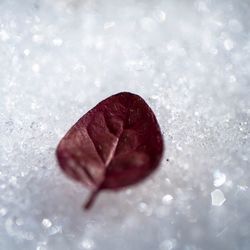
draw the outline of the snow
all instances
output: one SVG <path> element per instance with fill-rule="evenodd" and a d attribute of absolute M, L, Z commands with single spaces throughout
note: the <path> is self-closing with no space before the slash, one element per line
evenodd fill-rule
<path fill-rule="evenodd" d="M 248 250 L 250 245 L 250 201 L 249 196 L 250 174 L 249 170 L 250 152 L 250 48 L 249 1 L 223 0 L 184 1 L 110 0 L 105 1 L 93 0 L 1 0 L 0 5 L 0 206 L 0 250 L 78 250 L 82 249 L 105 250 L 144 250 L 181 249 L 188 250 L 235 249 Z M 159 170 L 145 182 L 116 193 L 108 192 L 100 194 L 92 210 L 87 213 L 81 209 L 89 191 L 66 177 L 59 169 L 55 156 L 55 150 L 58 142 L 71 126 L 86 112 L 101 100 L 120 91 L 129 91 L 141 95 L 155 111 L 164 136 L 166 150 Z M 218 206 L 213 206 L 211 194 L 219 195 L 215 188 L 227 199 Z"/>

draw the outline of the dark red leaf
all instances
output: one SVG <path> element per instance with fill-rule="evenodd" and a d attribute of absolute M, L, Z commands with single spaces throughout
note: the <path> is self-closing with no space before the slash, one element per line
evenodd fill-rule
<path fill-rule="evenodd" d="M 109 189 L 116 190 L 129 185 L 135 184 L 149 175 L 159 164 L 163 151 L 163 141 L 159 126 L 153 112 L 143 99 L 139 96 L 131 93 L 124 92 L 112 96 L 101 102 L 82 117 L 68 132 L 59 143 L 56 153 L 60 165 L 62 169 L 67 175 L 84 184 L 93 190 L 89 199 L 85 205 L 86 209 L 90 208 L 96 196 L 100 190 Z"/>

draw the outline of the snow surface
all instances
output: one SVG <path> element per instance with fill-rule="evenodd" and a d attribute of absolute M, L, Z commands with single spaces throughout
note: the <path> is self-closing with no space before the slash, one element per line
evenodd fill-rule
<path fill-rule="evenodd" d="M 250 250 L 250 245 L 250 138 L 250 2 L 246 0 L 206 0 L 202 1 L 180 0 L 104 0 L 0 0 L 0 224 L 0 250 L 7 250 L 157 250 Z M 60 139 L 81 116 L 101 100 L 120 91 L 130 91 L 141 95 L 155 111 L 164 135 L 166 150 L 160 169 L 145 182 L 117 193 L 102 193 L 91 211 L 83 212 L 82 205 L 89 191 L 66 177 L 59 169 L 55 157 L 55 149 Z M 226 199 L 219 207 L 212 203 L 212 197 L 217 194 Z"/>

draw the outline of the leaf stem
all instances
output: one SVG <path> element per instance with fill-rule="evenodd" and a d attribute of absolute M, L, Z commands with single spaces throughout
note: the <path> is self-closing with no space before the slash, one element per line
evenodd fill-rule
<path fill-rule="evenodd" d="M 97 189 L 91 192 L 89 197 L 88 198 L 86 203 L 84 204 L 84 208 L 85 210 L 89 210 L 92 206 L 94 202 L 95 201 L 97 196 L 100 191 L 100 188 L 97 188 Z"/>

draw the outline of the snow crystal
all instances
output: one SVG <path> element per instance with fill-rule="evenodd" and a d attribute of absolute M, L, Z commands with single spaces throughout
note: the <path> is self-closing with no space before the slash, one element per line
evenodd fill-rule
<path fill-rule="evenodd" d="M 50 228 L 52 226 L 52 222 L 48 219 L 46 219 L 46 218 L 42 220 L 42 223 L 45 228 Z"/>
<path fill-rule="evenodd" d="M 214 177 L 214 181 L 213 183 L 215 187 L 219 187 L 223 185 L 225 183 L 226 179 L 226 175 L 223 173 L 217 170 L 216 172 L 215 170 Z"/>
<path fill-rule="evenodd" d="M 164 196 L 163 196 L 162 200 L 163 204 L 168 204 L 173 200 L 173 196 L 169 194 L 168 194 Z"/>
<path fill-rule="evenodd" d="M 222 191 L 218 189 L 215 190 L 211 193 L 212 203 L 213 206 L 222 206 L 223 204 L 226 200 Z"/>

